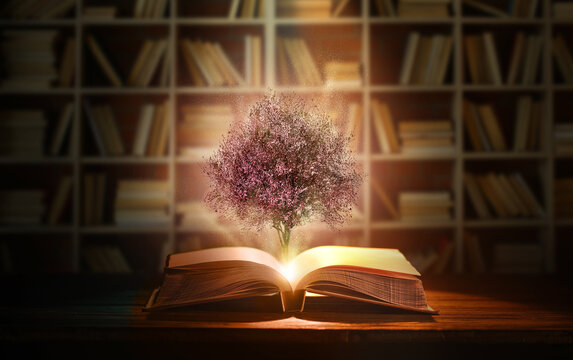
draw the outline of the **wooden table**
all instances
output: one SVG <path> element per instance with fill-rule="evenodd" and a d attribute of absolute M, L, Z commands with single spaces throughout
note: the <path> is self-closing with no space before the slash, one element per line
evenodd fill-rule
<path fill-rule="evenodd" d="M 278 297 L 268 297 L 206 305 L 155 313 L 142 312 L 142 307 L 159 279 L 128 277 L 77 277 L 69 276 L 14 278 L 3 278 L 4 290 L 0 305 L 0 355 L 7 353 L 38 355 L 70 355 L 80 358 L 134 358 L 162 358 L 168 355 L 202 358 L 343 358 L 347 359 L 362 358 L 481 358 L 488 354 L 503 355 L 512 358 L 573 358 L 573 285 L 571 280 L 539 276 L 489 276 L 423 277 L 429 304 L 440 311 L 440 315 L 432 316 L 388 309 L 378 306 L 322 297 L 310 298 L 303 313 L 287 314 L 280 312 Z"/>

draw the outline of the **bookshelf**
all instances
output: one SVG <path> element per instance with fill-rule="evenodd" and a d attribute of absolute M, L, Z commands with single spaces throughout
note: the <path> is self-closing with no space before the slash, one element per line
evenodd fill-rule
<path fill-rule="evenodd" d="M 75 41 L 75 75 L 69 87 L 0 87 L 0 109 L 43 109 L 48 123 L 47 137 L 51 136 L 61 110 L 66 103 L 73 103 L 73 119 L 59 156 L 27 157 L 0 156 L 0 167 L 11 175 L 0 182 L 3 191 L 28 182 L 45 190 L 48 202 L 55 192 L 60 174 L 72 176 L 72 188 L 62 220 L 56 225 L 1 225 L 0 238 L 12 256 L 16 271 L 26 269 L 31 260 L 18 263 L 24 251 L 57 259 L 45 266 L 48 271 L 87 272 L 81 249 L 95 245 L 119 245 L 137 272 L 160 272 L 166 253 L 219 244 L 245 237 L 239 233 L 181 225 L 176 204 L 200 200 L 205 181 L 200 173 L 201 157 L 182 155 L 179 147 L 195 145 L 182 135 L 182 107 L 197 104 L 230 104 L 233 112 L 242 113 L 270 87 L 278 92 L 293 92 L 317 99 L 345 119 L 352 103 L 362 106 L 359 162 L 368 176 L 361 191 L 359 208 L 363 215 L 334 236 L 339 243 L 366 246 L 398 247 L 404 251 L 442 244 L 446 239 L 455 245 L 451 263 L 445 268 L 450 272 L 470 272 L 465 239 L 467 232 L 477 236 L 489 262 L 495 244 L 507 238 L 514 242 L 536 243 L 540 245 L 544 272 L 567 271 L 564 264 L 573 253 L 570 236 L 573 232 L 572 219 L 555 216 L 555 178 L 572 178 L 571 153 L 553 151 L 553 124 L 571 124 L 569 101 L 573 88 L 560 73 L 552 53 L 552 37 L 562 33 L 569 49 L 573 49 L 572 20 L 552 16 L 553 0 L 538 0 L 534 17 L 495 17 L 468 5 L 462 0 L 452 0 L 447 9 L 449 16 L 436 18 L 380 16 L 377 0 L 350 0 L 338 17 L 281 17 L 275 11 L 279 0 L 264 0 L 264 11 L 251 16 L 229 15 L 230 0 L 198 1 L 167 0 L 161 16 L 136 18 L 133 14 L 137 1 L 76 0 L 66 13 L 56 18 L 45 19 L 0 17 L 0 30 L 33 30 L 54 29 Z M 464 186 L 463 173 L 505 172 L 521 172 L 545 211 L 541 217 L 479 219 Z M 371 105 L 378 102 L 388 104 L 394 126 L 405 120 L 450 120 L 452 125 L 453 153 L 383 153 L 379 147 Z M 197 87 L 190 73 L 179 41 L 187 39 L 217 42 L 240 74 L 246 77 L 246 35 L 261 38 L 259 83 Z M 136 178 L 167 181 L 170 221 L 165 225 L 121 226 L 113 225 L 113 205 L 118 181 Z M 278 46 L 281 38 L 305 40 L 310 55 L 320 71 L 331 60 L 360 63 L 360 84 L 325 85 L 284 83 Z M 409 35 L 414 31 L 429 38 L 436 34 L 451 37 L 452 46 L 442 82 L 399 84 Z M 405 221 L 393 219 L 370 184 L 370 177 L 378 180 L 396 208 L 401 191 L 448 191 L 452 197 L 451 219 L 428 221 Z M 166 39 L 165 53 L 145 86 L 113 86 L 85 39 L 93 34 L 122 80 L 126 81 L 146 39 Z M 463 101 L 493 105 L 508 146 L 508 151 L 474 151 L 465 125 Z M 167 104 L 168 141 L 163 155 L 135 156 L 131 151 L 142 107 L 146 104 Z M 492 33 L 502 80 L 500 85 L 472 81 L 464 41 L 467 35 Z M 121 140 L 127 150 L 123 155 L 100 156 L 83 106 L 87 100 L 94 105 L 108 105 L 113 109 Z M 526 96 L 543 103 L 537 147 L 523 151 L 512 151 L 517 99 Z M 530 82 L 507 84 L 507 80 L 516 33 L 537 34 L 540 38 L 539 62 Z M 96 225 L 84 225 L 84 174 L 103 173 L 107 176 L 102 222 Z M 112 5 L 117 6 L 115 18 L 83 17 L 86 7 Z M 305 231 L 317 235 L 314 244 L 330 243 L 333 235 L 320 226 L 309 226 Z M 479 1 L 505 11 L 510 1 Z M 54 44 L 57 65 L 62 61 L 63 41 Z M 290 81 L 297 79 L 290 68 Z M 47 176 L 33 177 L 38 172 Z"/>

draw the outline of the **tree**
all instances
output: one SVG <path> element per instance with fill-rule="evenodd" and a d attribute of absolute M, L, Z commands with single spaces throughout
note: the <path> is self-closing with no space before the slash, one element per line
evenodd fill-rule
<path fill-rule="evenodd" d="M 356 200 L 362 176 L 357 170 L 357 163 L 349 148 L 350 137 L 337 130 L 327 115 L 316 106 L 310 106 L 301 99 L 291 95 L 279 95 L 269 93 L 251 107 L 246 119 L 234 122 L 216 152 L 207 162 L 203 169 L 211 181 L 209 190 L 205 198 L 207 205 L 224 216 L 237 219 L 247 225 L 261 228 L 270 224 L 277 231 L 285 260 L 287 257 L 291 231 L 294 227 L 316 219 L 335 227 L 350 218 L 353 204 Z"/>

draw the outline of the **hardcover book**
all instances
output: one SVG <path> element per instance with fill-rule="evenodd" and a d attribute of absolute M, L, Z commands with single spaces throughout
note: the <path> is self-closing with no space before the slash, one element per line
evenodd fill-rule
<path fill-rule="evenodd" d="M 283 311 L 303 311 L 306 292 L 355 300 L 419 312 L 433 314 L 439 313 L 428 305 L 419 272 L 413 267 L 398 249 L 367 248 L 340 246 L 321 246 L 304 251 L 297 256 L 287 265 L 281 264 L 275 257 L 261 250 L 247 247 L 221 247 L 174 254 L 168 256 L 162 284 L 152 293 L 144 310 L 150 311 L 246 297 L 280 294 Z"/>

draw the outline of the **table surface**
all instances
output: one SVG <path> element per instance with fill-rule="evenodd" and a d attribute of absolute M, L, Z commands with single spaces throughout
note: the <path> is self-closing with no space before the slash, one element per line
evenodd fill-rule
<path fill-rule="evenodd" d="M 15 348 L 35 344 L 88 344 L 140 344 L 172 349 L 193 345 L 210 353 L 219 347 L 215 344 L 224 343 L 227 350 L 248 347 L 257 351 L 283 349 L 277 353 L 289 359 L 293 351 L 313 351 L 330 357 L 349 356 L 342 349 L 361 349 L 370 352 L 381 347 L 400 354 L 405 349 L 420 348 L 420 344 L 443 346 L 454 344 L 459 348 L 489 345 L 513 353 L 518 345 L 524 354 L 545 353 L 550 349 L 556 356 L 573 354 L 573 282 L 569 279 L 544 276 L 451 276 L 422 278 L 430 306 L 440 311 L 439 315 L 429 315 L 397 310 L 369 304 L 326 297 L 308 298 L 304 313 L 281 313 L 279 298 L 274 296 L 200 305 L 151 313 L 141 310 L 155 286 L 159 285 L 160 279 L 132 277 L 90 277 L 58 276 L 46 278 L 24 277 L 4 279 L 4 294 L 0 302 L 0 345 L 9 345 Z"/>

